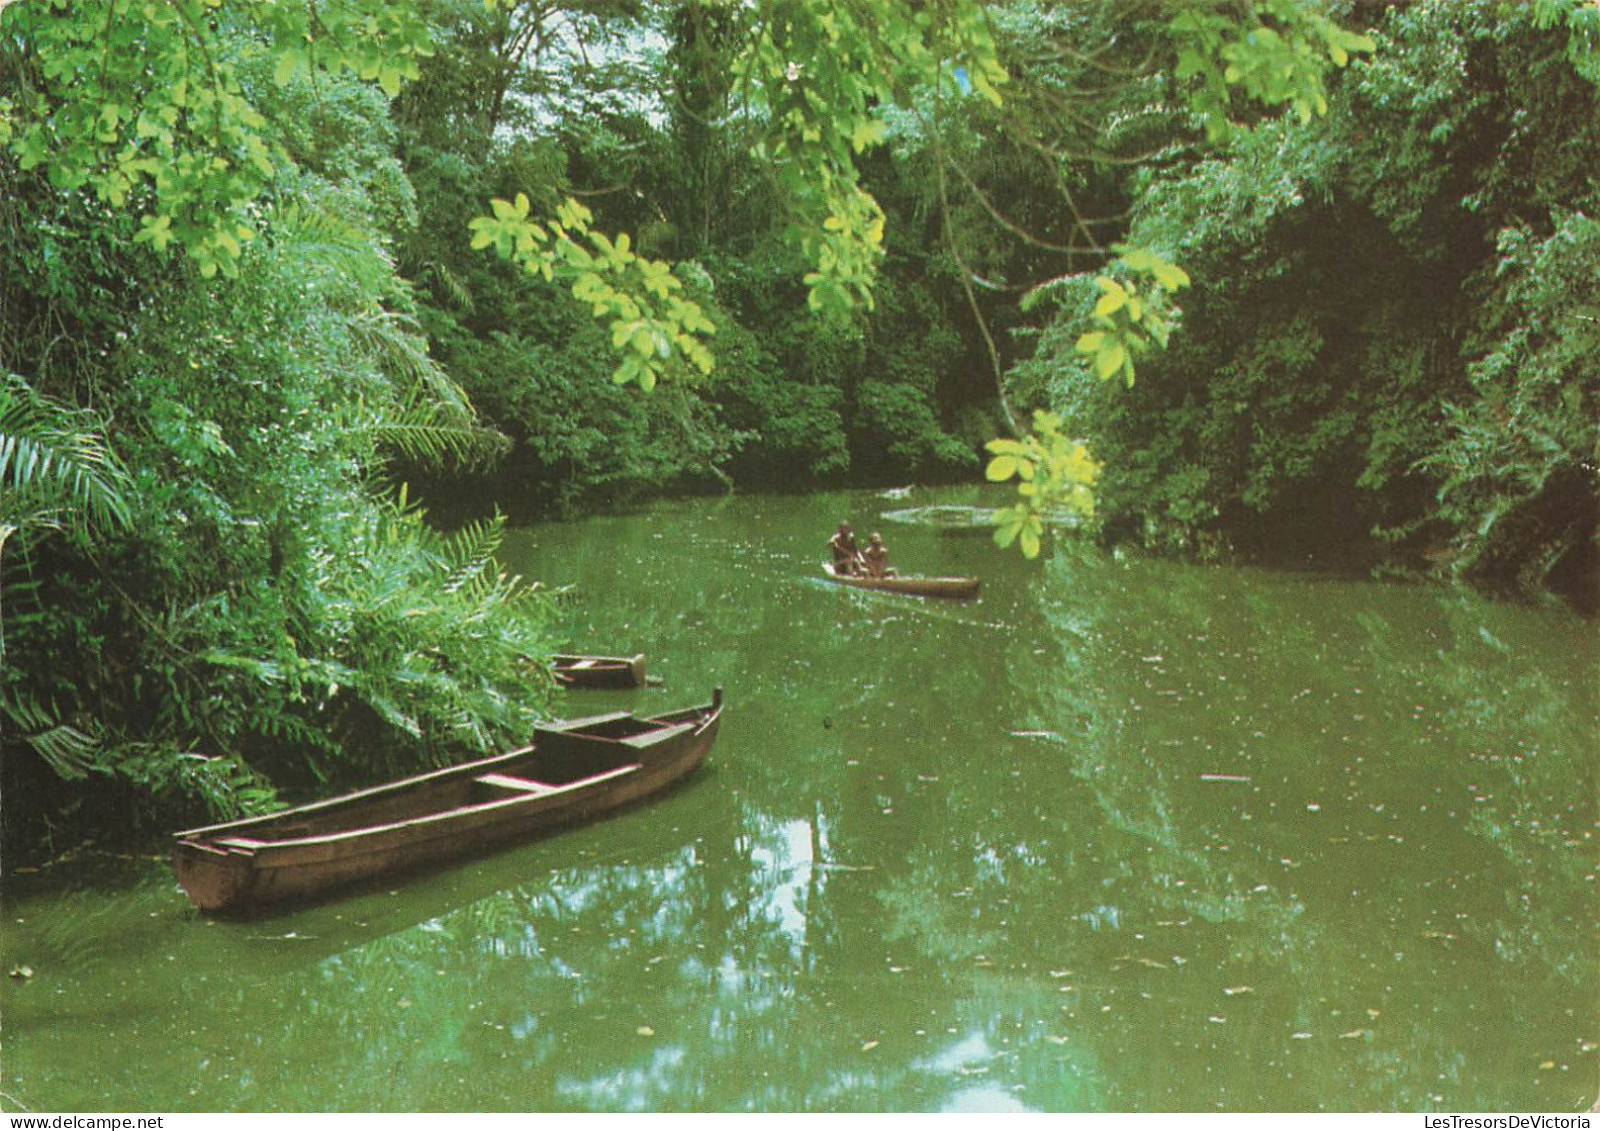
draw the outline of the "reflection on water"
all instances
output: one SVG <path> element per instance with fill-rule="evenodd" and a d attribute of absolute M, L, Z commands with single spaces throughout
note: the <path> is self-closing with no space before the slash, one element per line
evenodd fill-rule
<path fill-rule="evenodd" d="M 569 584 L 572 643 L 583 651 L 647 651 L 666 689 L 571 698 L 573 713 L 696 701 L 721 682 L 730 707 L 712 760 L 684 787 L 630 814 L 442 873 L 253 922 L 210 922 L 191 913 L 162 865 L 146 861 L 75 887 L 73 873 L 10 886 L 3 960 L 36 972 L 3 985 L 6 1105 L 45 1110 L 1368 1110 L 1579 1110 L 1594 1102 L 1600 1067 L 1600 957 L 1597 953 L 1597 659 L 1592 624 L 1435 590 L 1118 559 L 1070 545 L 1046 567 L 995 553 L 984 539 L 930 525 L 883 525 L 903 572 L 982 575 L 984 599 L 956 605 L 848 590 L 819 580 L 824 540 L 842 517 L 869 531 L 888 507 L 994 505 L 975 490 L 891 500 L 864 494 L 666 504 L 633 515 L 522 531 L 508 565 L 552 585 Z"/>

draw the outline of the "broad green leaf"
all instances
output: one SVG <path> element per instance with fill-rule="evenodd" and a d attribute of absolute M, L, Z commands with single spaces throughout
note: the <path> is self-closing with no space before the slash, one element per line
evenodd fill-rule
<path fill-rule="evenodd" d="M 1113 340 L 1105 344 L 1096 355 L 1094 369 L 1097 376 L 1104 379 L 1121 369 L 1127 359 L 1127 352 L 1121 343 Z"/>
<path fill-rule="evenodd" d="M 1170 290 L 1182 289 L 1190 286 L 1190 278 L 1184 270 L 1172 264 L 1162 261 L 1156 264 L 1153 269 L 1153 274 L 1157 282 L 1162 286 Z"/>
<path fill-rule="evenodd" d="M 994 482 L 1002 482 L 1009 479 L 1018 472 L 1021 462 L 1015 455 L 1000 455 L 991 460 L 986 467 L 985 475 L 988 480 Z"/>
<path fill-rule="evenodd" d="M 1128 303 L 1129 297 L 1128 292 L 1119 286 L 1115 291 L 1104 294 L 1098 301 L 1094 309 L 1095 317 L 1108 317 L 1124 307 Z"/>

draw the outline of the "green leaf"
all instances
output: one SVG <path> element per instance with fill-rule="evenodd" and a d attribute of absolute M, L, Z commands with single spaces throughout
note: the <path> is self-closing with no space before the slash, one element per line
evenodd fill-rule
<path fill-rule="evenodd" d="M 273 74 L 273 82 L 280 87 L 286 85 L 294 79 L 305 67 L 305 56 L 297 50 L 284 50 L 279 53 Z"/>
<path fill-rule="evenodd" d="M 1190 286 L 1190 278 L 1184 270 L 1172 264 L 1162 261 L 1158 261 L 1153 268 L 1153 274 L 1157 282 L 1162 286 L 1170 290 L 1182 289 Z"/>
<path fill-rule="evenodd" d="M 1097 376 L 1102 379 L 1108 378 L 1122 368 L 1127 359 L 1127 351 L 1119 341 L 1111 340 L 1102 346 L 1094 361 L 1094 369 Z"/>
<path fill-rule="evenodd" d="M 882 122 L 874 119 L 866 119 L 857 123 L 852 133 L 851 140 L 854 150 L 859 154 L 870 146 L 881 142 L 887 130 Z"/>
<path fill-rule="evenodd" d="M 1002 482 L 1009 479 L 1018 472 L 1021 462 L 1015 455 L 999 455 L 989 462 L 985 471 L 986 478 L 992 482 Z"/>
<path fill-rule="evenodd" d="M 1115 291 L 1104 294 L 1096 304 L 1094 311 L 1095 317 L 1108 317 L 1125 306 L 1129 300 L 1129 294 L 1119 286 Z"/>

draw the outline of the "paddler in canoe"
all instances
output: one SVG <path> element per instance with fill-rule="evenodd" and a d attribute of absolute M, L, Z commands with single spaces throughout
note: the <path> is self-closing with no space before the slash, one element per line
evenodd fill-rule
<path fill-rule="evenodd" d="M 832 563 L 835 574 L 839 576 L 856 576 L 862 572 L 863 559 L 851 526 L 848 522 L 841 522 L 837 530 L 827 543 L 832 555 Z"/>

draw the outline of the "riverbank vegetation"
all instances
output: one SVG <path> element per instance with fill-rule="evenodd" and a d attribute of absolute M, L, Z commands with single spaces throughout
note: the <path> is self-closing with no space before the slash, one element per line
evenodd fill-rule
<path fill-rule="evenodd" d="M 667 490 L 968 479 L 1038 411 L 1063 473 L 1059 493 L 1096 508 L 1107 535 L 1200 554 L 1296 552 L 1357 541 L 1503 591 L 1593 594 L 1597 565 L 1600 262 L 1600 11 L 1584 3 L 1153 2 L 764 4 L 345 0 L 321 5 L 16 1 L 0 8 L 0 705 L 6 846 L 44 853 L 89 829 L 163 825 L 512 743 L 551 705 L 549 684 L 528 672 L 553 646 L 549 597 L 494 562 L 502 525 Z M 1021 496 L 1010 537 L 1037 546 L 1037 494 Z"/>

